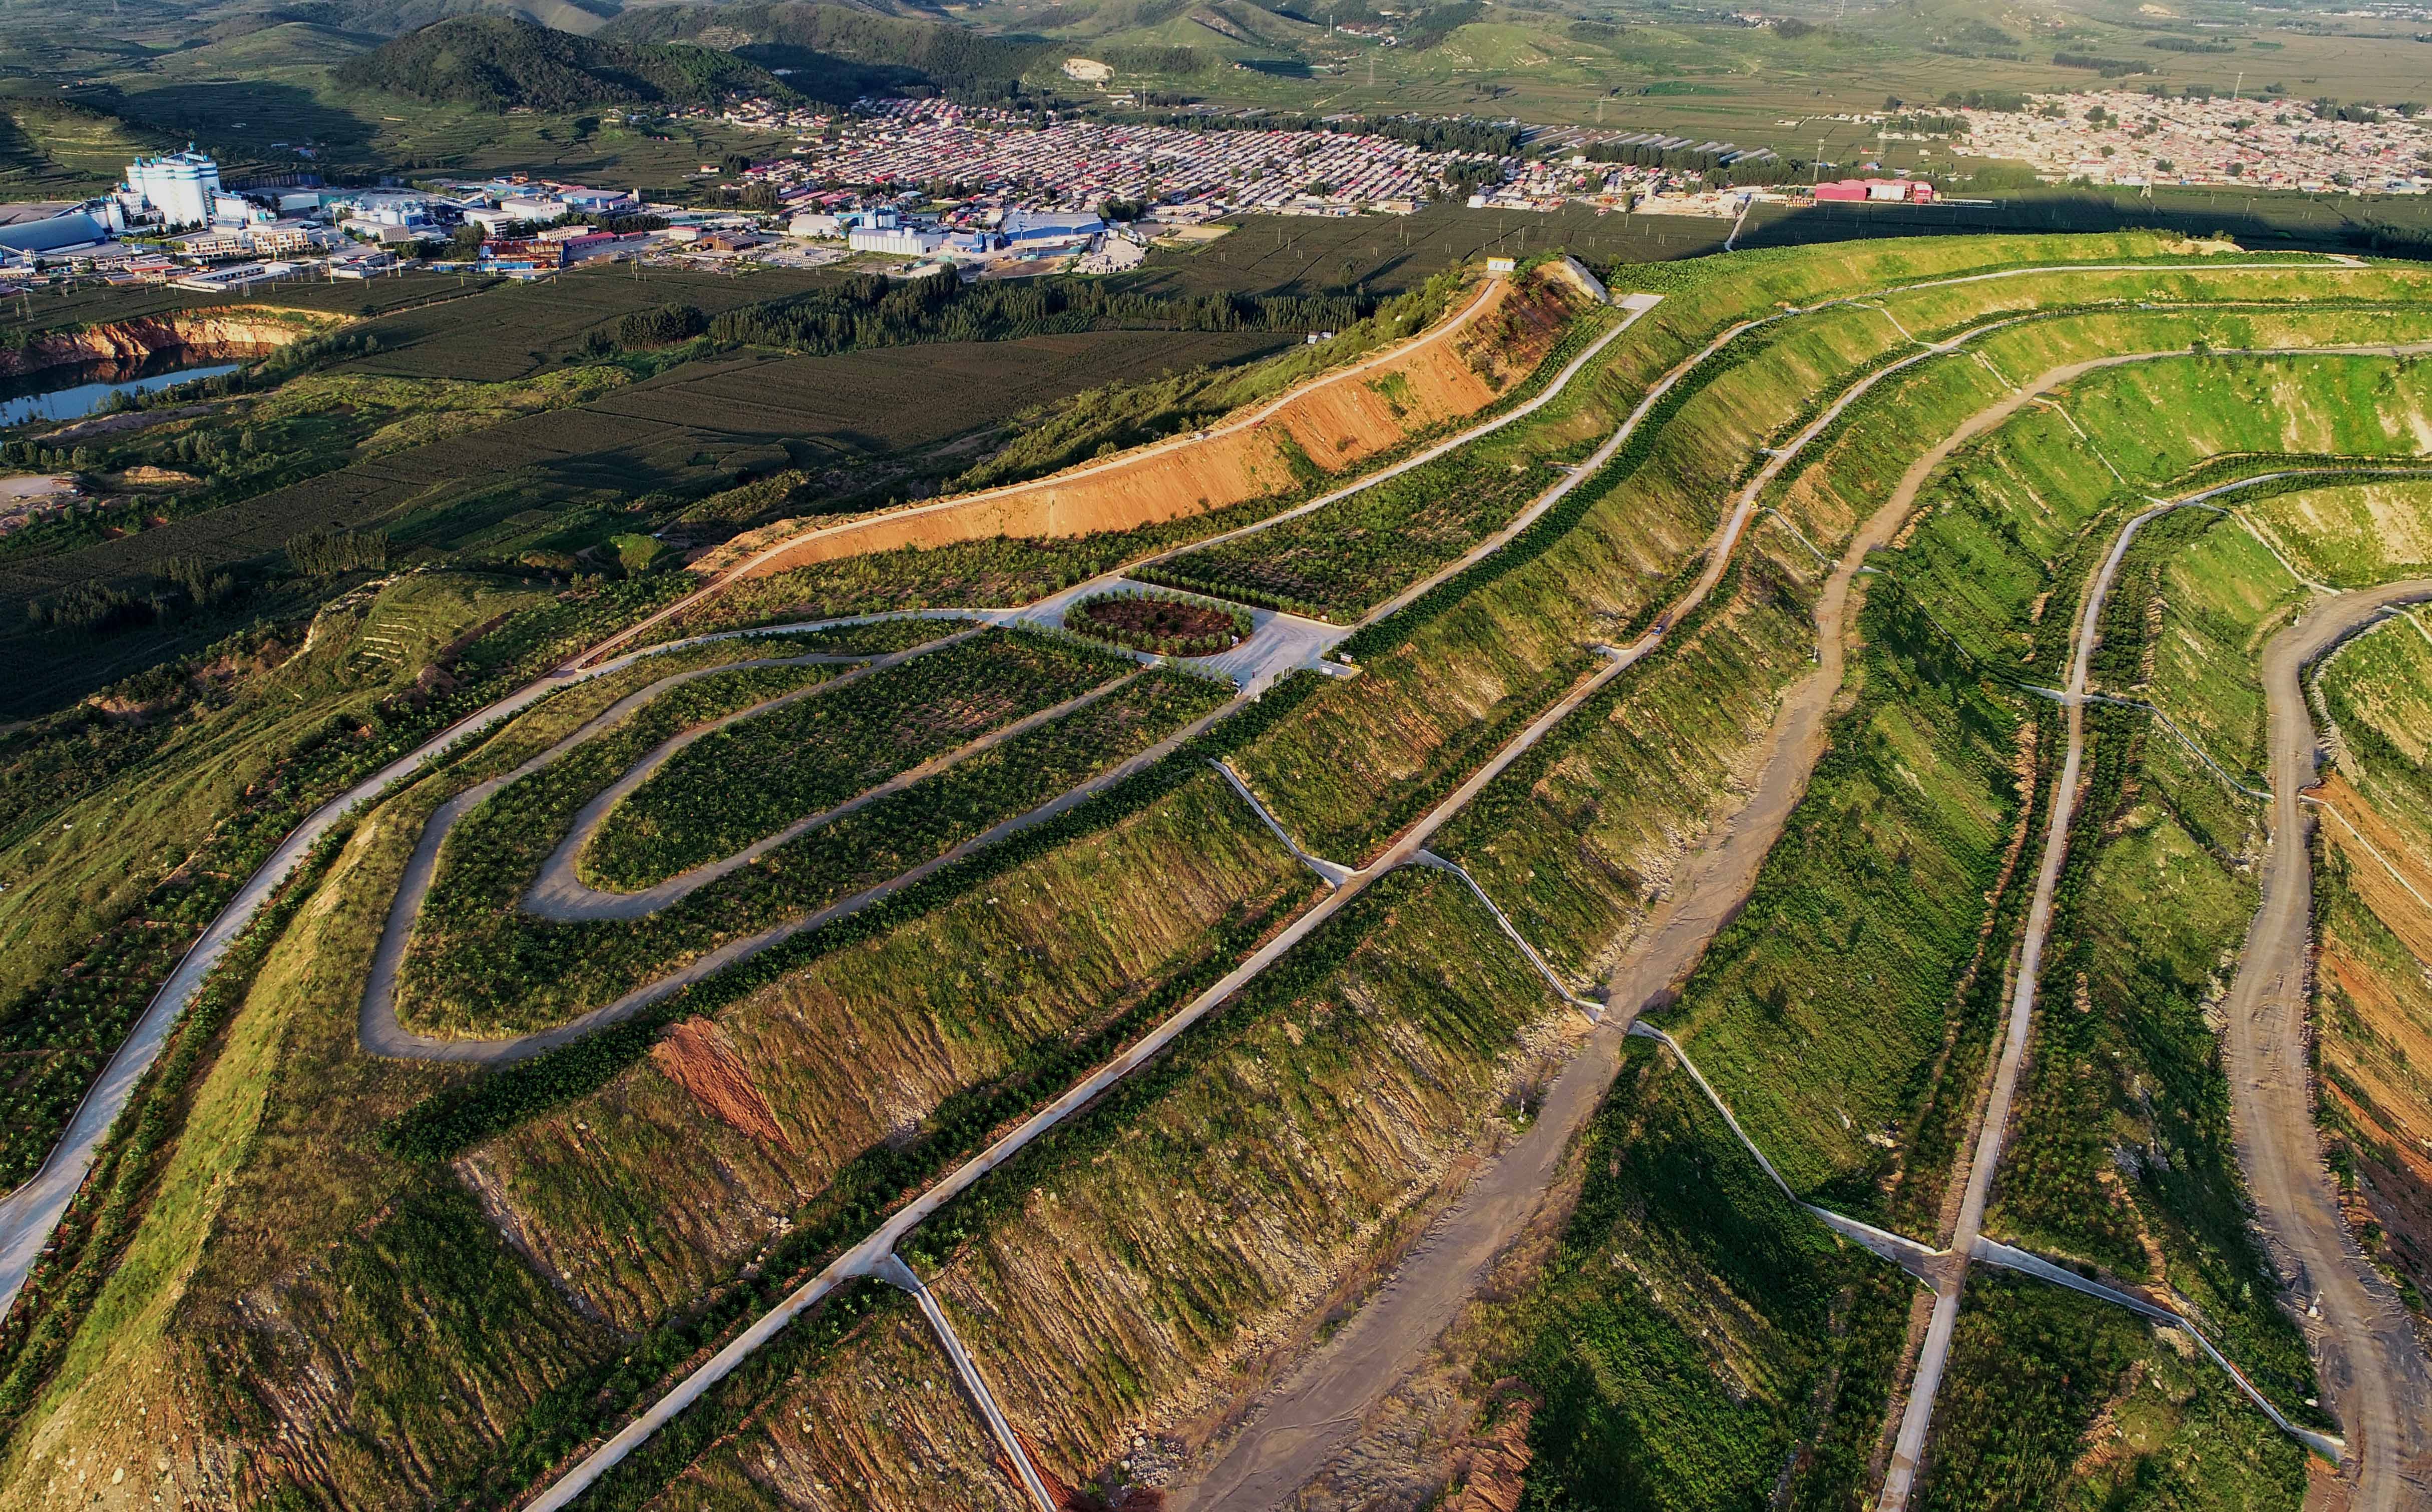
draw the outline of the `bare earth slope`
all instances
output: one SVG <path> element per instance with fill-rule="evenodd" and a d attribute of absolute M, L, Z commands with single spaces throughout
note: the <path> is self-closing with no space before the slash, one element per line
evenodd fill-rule
<path fill-rule="evenodd" d="M 2315 781 L 2318 744 L 2300 680 L 2304 667 L 2392 604 L 2432 597 L 2432 581 L 2415 580 L 2343 596 L 2274 638 L 2264 655 L 2272 800 L 2270 848 L 2260 866 L 2261 899 L 2228 1001 L 2225 1047 L 2238 1150 L 2272 1261 L 2306 1310 L 2305 1324 L 2325 1388 L 2362 1471 L 2360 1508 L 2396 1509 L 2432 1504 L 2432 1380 L 2408 1321 L 2386 1280 L 2363 1260 L 2340 1214 L 2339 1198 L 2313 1133 L 2306 1018 L 2312 887 L 2308 828 L 2298 795 Z"/>

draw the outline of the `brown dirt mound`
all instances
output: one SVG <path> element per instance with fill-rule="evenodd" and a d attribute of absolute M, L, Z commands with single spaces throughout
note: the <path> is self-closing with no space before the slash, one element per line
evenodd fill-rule
<path fill-rule="evenodd" d="M 1159 444 L 1039 480 L 900 510 L 813 531 L 745 567 L 742 576 L 764 576 L 824 561 L 908 546 L 925 547 L 1002 536 L 1063 536 L 1131 529 L 1291 490 L 1301 464 L 1338 474 L 1415 434 L 1480 411 L 1535 368 L 1582 305 L 1583 296 L 1568 279 L 1540 276 L 1491 284 L 1456 316 L 1384 354 L 1344 368 L 1193 438 Z M 733 564 L 713 556 L 697 565 L 714 571 Z"/>
<path fill-rule="evenodd" d="M 651 1048 L 650 1055 L 661 1070 L 691 1095 L 708 1114 L 734 1128 L 785 1150 L 792 1148 L 735 1049 L 722 1030 L 706 1019 L 689 1018 L 680 1021 Z"/>

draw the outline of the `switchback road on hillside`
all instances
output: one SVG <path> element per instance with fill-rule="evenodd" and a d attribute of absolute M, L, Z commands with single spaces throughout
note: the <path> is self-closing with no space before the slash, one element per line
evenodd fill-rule
<path fill-rule="evenodd" d="M 581 666 L 562 667 L 458 722 L 316 811 L 292 832 L 214 918 L 153 999 L 81 1104 L 40 1173 L 0 1201 L 0 1307 L 12 1302 L 64 1211 L 91 1169 L 100 1146 L 208 975 L 321 840 L 346 817 L 478 734 L 515 715 L 569 682 L 617 670 L 639 659 L 639 653 L 602 658 L 643 630 L 642 626 L 611 638 L 581 658 Z M 1907 287 L 1922 288 L 2048 274 L 2072 275 L 2149 270 L 2152 263 L 2065 263 L 1927 280 Z M 1645 311 L 1646 301 L 1549 385 L 1548 395 L 1568 384 L 1594 354 Z M 2193 266 L 2191 272 L 2235 271 L 2285 264 L 2220 261 Z M 763 1319 L 772 1332 L 801 1310 L 797 1307 Z M 1446 444 L 1447 448 L 1484 431 L 1481 428 Z M 586 1460 L 583 1485 L 600 1471 Z M 2334 259 L 2342 265 L 2362 268 L 2360 261 Z"/>

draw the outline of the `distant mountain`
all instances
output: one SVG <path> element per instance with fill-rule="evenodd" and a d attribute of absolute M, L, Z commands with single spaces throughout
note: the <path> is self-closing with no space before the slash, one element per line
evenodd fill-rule
<path fill-rule="evenodd" d="M 622 104 L 699 105 L 738 93 L 785 97 L 794 92 L 760 65 L 732 53 L 696 45 L 628 42 L 553 30 L 523 20 L 494 16 L 459 16 L 424 26 L 342 65 L 338 76 L 344 82 L 430 101 L 501 110 L 520 107 L 549 110 Z"/>

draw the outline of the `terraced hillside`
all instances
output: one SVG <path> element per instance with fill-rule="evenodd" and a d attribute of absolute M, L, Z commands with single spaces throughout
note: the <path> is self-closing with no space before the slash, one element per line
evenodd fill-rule
<path fill-rule="evenodd" d="M 2406 1506 L 2432 1399 L 2406 1313 L 2307 1307 L 2339 1285 L 2420 1311 L 2425 1186 L 2405 1141 L 2430 1117 L 2404 1047 L 2424 1028 L 2409 866 L 2432 854 L 2421 771 L 2432 636 L 2405 615 L 2337 646 L 2365 599 L 2418 597 L 2432 487 L 2432 274 L 2132 237 L 2051 236 L 1739 254 L 1647 270 L 1594 309 L 1526 278 L 1484 297 L 1545 322 L 1491 386 L 1300 480 L 1216 499 L 1191 532 L 1021 522 L 1016 535 L 719 578 L 667 617 L 640 597 L 545 659 L 555 669 L 364 785 L 190 971 L 194 1006 L 147 1016 L 119 1125 L 0 1208 L 13 1303 L 0 1344 L 0 1506 L 169 1500 L 288 1506 L 963 1507 L 2293 1505 L 2336 1474 L 2354 1506 Z M 1206 656 L 1167 658 L 1057 632 L 1075 605 L 1159 583 L 1239 608 L 1249 632 Z M 2322 1117 L 2276 1075 L 2278 923 L 2322 918 Z M 2311 877 L 2289 770 L 2284 666 L 2305 666 L 2338 753 Z M 1223 464 L 1270 425 L 1141 455 Z"/>

